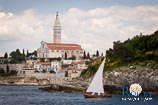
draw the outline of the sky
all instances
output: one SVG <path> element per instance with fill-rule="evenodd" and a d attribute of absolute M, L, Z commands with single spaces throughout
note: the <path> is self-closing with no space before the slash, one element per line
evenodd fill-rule
<path fill-rule="evenodd" d="M 0 0 L 0 56 L 3 56 L 5 52 L 9 53 L 14 50 L 18 48 L 22 50 L 23 49 L 31 51 L 38 49 L 41 41 L 49 42 L 53 42 L 53 27 L 56 13 L 58 10 L 62 28 L 62 35 L 61 35 L 63 43 L 76 43 L 81 45 L 83 49 L 91 53 L 95 53 L 97 49 L 98 50 L 105 53 L 107 49 L 112 48 L 113 42 L 118 40 L 123 41 L 141 33 L 146 34 L 150 34 L 157 30 L 158 30 L 158 0 Z"/>

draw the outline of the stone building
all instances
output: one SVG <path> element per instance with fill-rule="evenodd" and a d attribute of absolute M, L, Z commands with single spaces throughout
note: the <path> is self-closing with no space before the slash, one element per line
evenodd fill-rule
<path fill-rule="evenodd" d="M 41 44 L 40 48 L 37 50 L 37 54 L 38 58 L 74 58 L 75 56 L 75 59 L 81 59 L 82 56 L 83 58 L 83 50 L 80 45 L 72 43 L 62 43 L 61 38 L 61 27 L 58 12 L 56 15 L 56 18 L 53 30 L 54 30 L 54 38 L 53 43 L 49 43 L 42 41 Z"/>
<path fill-rule="evenodd" d="M 61 63 L 58 61 L 54 61 L 50 62 L 38 62 L 34 64 L 34 69 L 37 71 L 42 72 L 43 70 L 47 72 L 54 71 L 55 73 L 60 71 L 61 69 Z"/>

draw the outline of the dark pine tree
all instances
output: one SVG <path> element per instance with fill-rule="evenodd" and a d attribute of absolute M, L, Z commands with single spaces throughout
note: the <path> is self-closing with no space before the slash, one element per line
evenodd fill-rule
<path fill-rule="evenodd" d="M 23 48 L 23 54 L 25 57 L 25 50 Z"/>
<path fill-rule="evenodd" d="M 19 49 L 16 49 L 16 53 L 17 55 L 21 55 L 21 53 Z"/>
<path fill-rule="evenodd" d="M 87 59 L 90 59 L 90 55 L 88 51 L 87 55 Z"/>
<path fill-rule="evenodd" d="M 99 55 L 99 51 L 97 49 L 96 54 L 97 58 Z"/>
<path fill-rule="evenodd" d="M 65 59 L 67 59 L 67 53 L 65 51 Z"/>
<path fill-rule="evenodd" d="M 27 49 L 27 52 L 26 56 L 29 57 L 29 51 Z"/>
<path fill-rule="evenodd" d="M 103 55 L 103 51 L 101 55 L 102 57 Z"/>
<path fill-rule="evenodd" d="M 87 57 L 86 56 L 86 52 L 84 50 L 84 53 L 83 58 L 86 59 Z"/>
<path fill-rule="evenodd" d="M 6 68 L 6 72 L 9 73 L 9 65 L 7 64 Z"/>
<path fill-rule="evenodd" d="M 35 57 L 37 57 L 37 51 L 36 50 L 33 52 Z"/>
<path fill-rule="evenodd" d="M 8 58 L 8 56 L 7 51 L 4 55 L 4 58 Z"/>

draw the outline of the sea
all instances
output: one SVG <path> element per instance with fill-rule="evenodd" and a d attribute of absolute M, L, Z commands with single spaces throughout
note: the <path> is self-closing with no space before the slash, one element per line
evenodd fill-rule
<path fill-rule="evenodd" d="M 152 100 L 148 101 L 137 101 L 123 100 L 121 99 L 121 95 L 113 95 L 112 98 L 96 99 L 85 99 L 82 94 L 78 93 L 64 93 L 58 92 L 54 93 L 44 92 L 40 90 L 39 89 L 40 86 L 0 86 L 0 105 L 158 105 L 158 96 L 152 96 Z"/>

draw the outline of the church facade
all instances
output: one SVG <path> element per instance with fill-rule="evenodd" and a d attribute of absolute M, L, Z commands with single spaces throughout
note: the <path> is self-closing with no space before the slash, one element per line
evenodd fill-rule
<path fill-rule="evenodd" d="M 81 59 L 83 56 L 83 50 L 80 45 L 71 43 L 62 43 L 61 38 L 61 27 L 58 13 L 57 12 L 55 22 L 53 30 L 54 32 L 54 36 L 53 43 L 48 43 L 43 41 L 42 40 L 41 45 L 39 49 L 37 49 L 37 57 L 40 58 L 66 58 L 66 59 L 75 57 L 77 59 Z"/>

